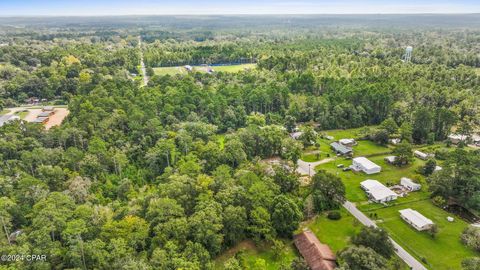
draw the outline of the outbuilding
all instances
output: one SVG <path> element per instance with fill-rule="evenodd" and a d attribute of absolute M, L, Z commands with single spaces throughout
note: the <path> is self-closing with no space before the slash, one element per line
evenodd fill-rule
<path fill-rule="evenodd" d="M 353 139 L 340 139 L 339 142 L 341 144 L 348 147 L 352 147 L 352 146 L 356 145 L 356 141 Z"/>
<path fill-rule="evenodd" d="M 402 177 L 400 183 L 402 186 L 411 191 L 417 191 L 421 189 L 421 185 L 417 183 L 413 182 L 414 181 L 406 177 Z"/>
<path fill-rule="evenodd" d="M 434 224 L 431 220 L 427 218 L 418 212 L 409 208 L 407 209 L 399 210 L 401 218 L 413 227 L 419 231 L 422 231 L 430 229 Z"/>
<path fill-rule="evenodd" d="M 51 112 L 54 111 L 54 107 L 52 106 L 46 106 L 44 107 L 43 107 L 42 111 L 47 112 L 47 111 Z"/>
<path fill-rule="evenodd" d="M 360 184 L 362 189 L 366 192 L 370 200 L 374 201 L 378 203 L 383 203 L 398 199 L 398 195 L 387 187 L 378 181 L 369 179 L 364 181 Z"/>
<path fill-rule="evenodd" d="M 364 157 L 356 157 L 358 158 L 354 158 L 352 164 L 351 168 L 356 171 L 362 171 L 366 173 L 367 174 L 371 174 L 378 173 L 381 171 L 381 167 L 368 159 Z"/>
<path fill-rule="evenodd" d="M 390 164 L 394 164 L 396 159 L 398 158 L 395 156 L 388 156 L 384 158 L 385 162 L 389 163 Z"/>

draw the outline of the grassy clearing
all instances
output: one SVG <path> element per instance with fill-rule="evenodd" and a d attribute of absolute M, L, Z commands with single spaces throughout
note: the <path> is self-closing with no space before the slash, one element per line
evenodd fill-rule
<path fill-rule="evenodd" d="M 254 269 L 255 262 L 259 259 L 264 260 L 266 264 L 266 269 L 271 270 L 275 270 L 280 269 L 284 265 L 289 265 L 298 255 L 292 241 L 284 241 L 285 246 L 281 255 L 280 256 L 276 256 L 269 245 L 256 246 L 251 240 L 247 240 L 238 244 L 234 247 L 226 251 L 220 256 L 215 259 L 214 269 L 219 270 L 224 269 L 224 264 L 230 257 L 236 256 L 241 263 L 244 269 Z"/>
<path fill-rule="evenodd" d="M 10 112 L 10 110 L 6 109 L 0 111 L 0 116 L 4 115 Z"/>
<path fill-rule="evenodd" d="M 370 211 L 377 213 L 380 220 L 383 220 L 377 224 L 386 229 L 393 238 L 401 245 L 420 260 L 425 257 L 428 265 L 432 269 L 446 270 L 453 269 L 460 269 L 461 260 L 468 257 L 480 256 L 478 254 L 464 246 L 460 241 L 461 232 L 469 225 L 457 217 L 453 223 L 446 221 L 447 216 L 452 215 L 435 206 L 428 200 L 421 200 L 423 201 L 411 202 L 405 205 L 398 205 Z M 434 239 L 428 233 L 417 231 L 401 219 L 398 211 L 405 208 L 411 208 L 418 211 L 438 225 L 438 233 Z"/>
<path fill-rule="evenodd" d="M 216 72 L 220 72 L 235 73 L 242 71 L 246 69 L 254 69 L 256 66 L 256 64 L 241 64 L 239 65 L 214 66 L 210 67 Z M 179 66 L 177 67 L 164 67 L 154 68 L 154 70 L 155 74 L 160 76 L 169 75 L 183 74 L 187 74 L 188 72 L 183 66 Z M 193 66 L 193 72 L 199 72 L 206 73 L 208 69 L 204 66 Z"/>
<path fill-rule="evenodd" d="M 314 162 L 319 161 L 322 157 L 321 153 L 307 153 L 301 156 L 301 160 L 305 161 L 306 162 Z"/>
<path fill-rule="evenodd" d="M 342 207 L 339 211 L 343 217 L 339 220 L 331 220 L 326 217 L 326 213 L 318 216 L 308 223 L 304 225 L 309 228 L 317 237 L 322 243 L 329 245 L 333 252 L 337 252 L 345 248 L 349 245 L 350 239 L 361 230 L 362 226 L 360 223 L 343 208 Z"/>
<path fill-rule="evenodd" d="M 24 111 L 19 111 L 14 114 L 20 117 L 20 119 L 24 119 L 29 113 L 29 111 L 27 110 L 22 110 Z"/>

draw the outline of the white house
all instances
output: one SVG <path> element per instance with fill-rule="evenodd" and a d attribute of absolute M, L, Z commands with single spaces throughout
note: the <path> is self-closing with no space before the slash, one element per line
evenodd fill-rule
<path fill-rule="evenodd" d="M 351 147 L 355 145 L 356 145 L 356 141 L 353 139 L 341 139 L 340 138 L 339 143 L 345 146 Z"/>
<path fill-rule="evenodd" d="M 368 159 L 364 157 L 357 157 L 352 160 L 352 164 L 351 168 L 356 171 L 362 171 L 366 173 L 367 174 L 371 174 L 378 173 L 381 171 L 381 167 Z"/>
<path fill-rule="evenodd" d="M 431 154 L 430 156 L 429 154 L 416 150 L 415 149 L 414 154 L 417 158 L 419 158 L 423 160 L 428 160 L 426 159 L 430 158 Z"/>
<path fill-rule="evenodd" d="M 434 223 L 429 219 L 424 216 L 418 212 L 409 208 L 407 209 L 399 210 L 401 218 L 404 220 L 413 227 L 419 231 L 427 230 L 431 228 L 432 227 Z"/>
<path fill-rule="evenodd" d="M 417 191 L 421 189 L 421 185 L 412 181 L 411 179 L 404 177 L 402 177 L 400 183 L 401 185 L 411 191 Z"/>
<path fill-rule="evenodd" d="M 448 139 L 454 144 L 457 144 L 461 142 L 466 142 L 468 138 L 466 135 L 458 134 L 452 134 L 448 135 Z"/>
<path fill-rule="evenodd" d="M 370 180 L 370 179 L 364 181 L 360 183 L 361 187 L 367 194 L 370 199 L 376 202 L 381 203 L 387 202 L 389 201 L 396 200 L 398 196 L 397 194 L 376 180 Z"/>

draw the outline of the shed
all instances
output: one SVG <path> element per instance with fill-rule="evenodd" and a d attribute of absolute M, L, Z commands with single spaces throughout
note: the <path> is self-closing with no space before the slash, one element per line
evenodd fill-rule
<path fill-rule="evenodd" d="M 421 185 L 412 181 L 412 180 L 406 177 L 402 177 L 400 183 L 401 185 L 411 191 L 416 191 L 421 189 Z"/>
<path fill-rule="evenodd" d="M 355 145 L 356 145 L 356 141 L 354 139 L 350 138 L 348 139 L 341 139 L 340 138 L 339 143 L 345 146 L 351 147 Z"/>
<path fill-rule="evenodd" d="M 383 159 L 387 162 L 387 163 L 392 164 L 394 163 L 397 157 L 395 156 L 388 156 Z"/>
<path fill-rule="evenodd" d="M 376 180 L 373 180 L 369 179 L 364 181 L 360 184 L 362 189 L 366 192 L 369 198 L 374 201 L 380 203 L 388 202 L 389 201 L 396 200 L 398 196 L 397 194 L 381 183 Z"/>
<path fill-rule="evenodd" d="M 294 236 L 294 242 L 301 255 L 303 256 L 308 265 L 311 270 L 332 270 L 336 268 L 336 257 L 328 245 L 322 244 L 315 235 L 314 233 L 309 230 L 306 230 L 301 233 Z"/>
<path fill-rule="evenodd" d="M 41 112 L 41 113 L 36 116 L 38 117 L 48 117 L 54 114 L 54 111 L 45 111 Z"/>
<path fill-rule="evenodd" d="M 433 225 L 434 223 L 429 219 L 424 216 L 418 212 L 409 208 L 407 209 L 399 210 L 402 219 L 404 220 L 413 227 L 419 231 L 422 231 L 430 229 Z"/>
<path fill-rule="evenodd" d="M 54 111 L 54 107 L 52 106 L 47 106 L 43 107 L 42 111 L 46 112 L 47 111 Z"/>
<path fill-rule="evenodd" d="M 371 174 L 378 173 L 381 171 L 381 167 L 368 159 L 364 157 L 358 157 L 353 159 L 353 162 L 351 168 L 356 171 L 362 171 L 366 173 L 367 174 Z"/>
<path fill-rule="evenodd" d="M 338 154 L 345 155 L 349 155 L 353 153 L 353 150 L 350 148 L 336 142 L 332 142 L 330 145 L 333 151 Z"/>
<path fill-rule="evenodd" d="M 48 122 L 49 118 L 47 117 L 38 117 L 32 122 L 35 123 L 39 123 L 44 124 Z"/>

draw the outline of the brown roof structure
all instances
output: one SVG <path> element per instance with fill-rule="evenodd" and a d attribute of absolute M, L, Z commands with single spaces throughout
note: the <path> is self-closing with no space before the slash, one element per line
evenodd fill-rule
<path fill-rule="evenodd" d="M 328 245 L 322 244 L 317 238 L 314 233 L 309 230 L 305 230 L 305 231 L 301 233 L 294 236 L 294 242 L 297 248 L 309 266 L 311 270 L 332 270 L 336 268 L 336 257 Z"/>

